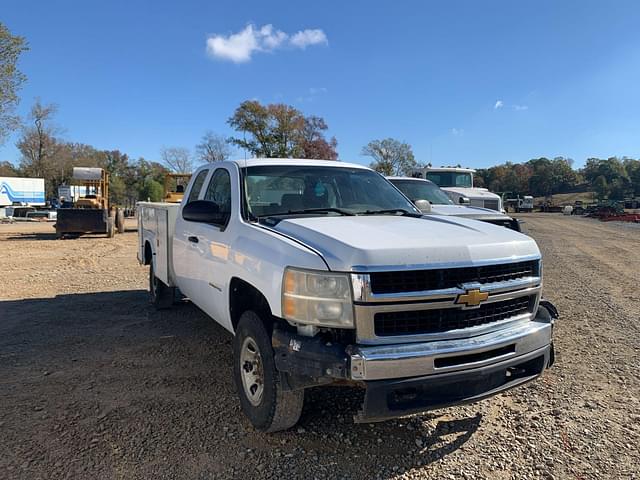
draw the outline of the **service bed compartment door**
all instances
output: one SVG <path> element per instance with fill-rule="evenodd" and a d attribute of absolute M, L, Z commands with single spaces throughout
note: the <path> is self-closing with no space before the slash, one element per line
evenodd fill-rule
<path fill-rule="evenodd" d="M 168 244 L 169 240 L 168 235 L 168 211 L 164 209 L 156 209 L 157 230 L 155 252 L 155 274 L 161 281 L 167 285 L 170 285 L 168 267 Z"/>

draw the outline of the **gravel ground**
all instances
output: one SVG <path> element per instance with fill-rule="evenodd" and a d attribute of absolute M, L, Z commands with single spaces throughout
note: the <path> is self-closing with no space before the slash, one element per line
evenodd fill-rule
<path fill-rule="evenodd" d="M 114 238 L 55 239 L 49 224 L 0 224 L 0 478 L 84 478 L 99 479 L 196 478 L 413 478 L 562 479 L 639 478 L 640 410 L 639 318 L 640 230 L 634 226 L 549 214 L 522 215 L 529 233 L 538 241 L 545 257 L 545 294 L 562 312 L 556 333 L 557 364 L 536 382 L 470 406 L 447 409 L 378 424 L 353 424 L 352 417 L 359 406 L 360 392 L 347 388 L 309 389 L 300 424 L 291 431 L 268 435 L 254 432 L 241 413 L 231 377 L 231 336 L 187 302 L 160 314 L 146 305 L 147 269 L 135 263 L 136 234 L 133 230 Z"/>

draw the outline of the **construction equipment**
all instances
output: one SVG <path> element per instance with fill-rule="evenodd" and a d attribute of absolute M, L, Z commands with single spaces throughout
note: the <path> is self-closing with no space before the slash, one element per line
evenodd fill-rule
<path fill-rule="evenodd" d="M 504 201 L 504 205 L 506 210 L 513 209 L 515 213 L 526 212 L 533 212 L 533 196 L 527 195 L 521 197 L 518 195 L 514 198 L 508 198 Z"/>
<path fill-rule="evenodd" d="M 164 186 L 164 202 L 171 203 L 180 203 L 183 198 L 185 189 L 188 184 L 191 177 L 191 173 L 168 173 L 165 175 Z"/>
<path fill-rule="evenodd" d="M 82 181 L 86 193 L 74 201 L 72 208 L 60 208 L 57 212 L 57 220 L 55 225 L 57 238 L 63 238 L 67 236 L 76 236 L 88 233 L 105 233 L 108 238 L 112 238 L 116 232 L 124 233 L 124 212 L 119 208 L 110 205 L 109 198 L 109 174 L 101 168 L 79 167 L 73 167 L 73 179 Z"/>
<path fill-rule="evenodd" d="M 571 214 L 574 215 L 584 215 L 586 210 L 584 205 L 582 201 L 580 200 L 576 200 L 573 205 Z"/>
<path fill-rule="evenodd" d="M 595 218 L 599 218 L 601 220 L 605 220 L 611 217 L 617 217 L 625 215 L 623 206 L 621 202 L 617 202 L 612 200 L 604 200 L 606 201 L 601 201 L 596 205 L 591 207 L 586 210 L 587 216 Z"/>

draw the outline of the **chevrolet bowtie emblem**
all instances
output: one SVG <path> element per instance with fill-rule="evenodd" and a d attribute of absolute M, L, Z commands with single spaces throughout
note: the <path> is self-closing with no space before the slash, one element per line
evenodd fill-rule
<path fill-rule="evenodd" d="M 486 292 L 481 292 L 478 288 L 473 290 L 469 290 L 463 294 L 459 294 L 455 301 L 456 304 L 460 304 L 464 305 L 468 307 L 473 306 L 477 306 L 488 299 L 489 294 Z"/>

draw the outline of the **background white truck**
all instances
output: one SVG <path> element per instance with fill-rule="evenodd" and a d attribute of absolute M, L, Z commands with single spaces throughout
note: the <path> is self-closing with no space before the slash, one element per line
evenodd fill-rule
<path fill-rule="evenodd" d="M 455 167 L 426 167 L 413 172 L 421 178 L 424 178 L 433 182 L 444 190 L 456 204 L 461 204 L 466 203 L 465 199 L 469 199 L 469 205 L 488 209 L 500 212 L 504 212 L 501 197 L 485 188 L 474 187 L 473 179 L 474 169 Z"/>
<path fill-rule="evenodd" d="M 542 270 L 540 251 L 531 238 L 511 230 L 481 222 L 441 216 L 424 216 L 394 187 L 380 175 L 363 166 L 337 162 L 284 159 L 261 159 L 204 165 L 194 173 L 181 204 L 139 203 L 139 262 L 150 266 L 150 297 L 157 308 L 171 307 L 177 289 L 234 336 L 234 376 L 242 409 L 255 427 L 266 432 L 286 429 L 298 422 L 306 387 L 336 383 L 365 387 L 364 403 L 355 420 L 370 422 L 481 399 L 536 378 L 554 361 L 552 334 L 555 309 L 541 298 Z"/>
<path fill-rule="evenodd" d="M 475 206 L 456 204 L 441 188 L 431 181 L 422 178 L 404 177 L 386 177 L 394 185 L 424 213 L 455 216 L 482 221 L 510 228 L 516 231 L 521 232 L 520 222 L 516 219 L 497 211 Z"/>
<path fill-rule="evenodd" d="M 22 205 L 25 206 L 41 206 L 45 205 L 45 187 L 43 178 L 6 177 L 0 177 L 0 206 Z"/>

